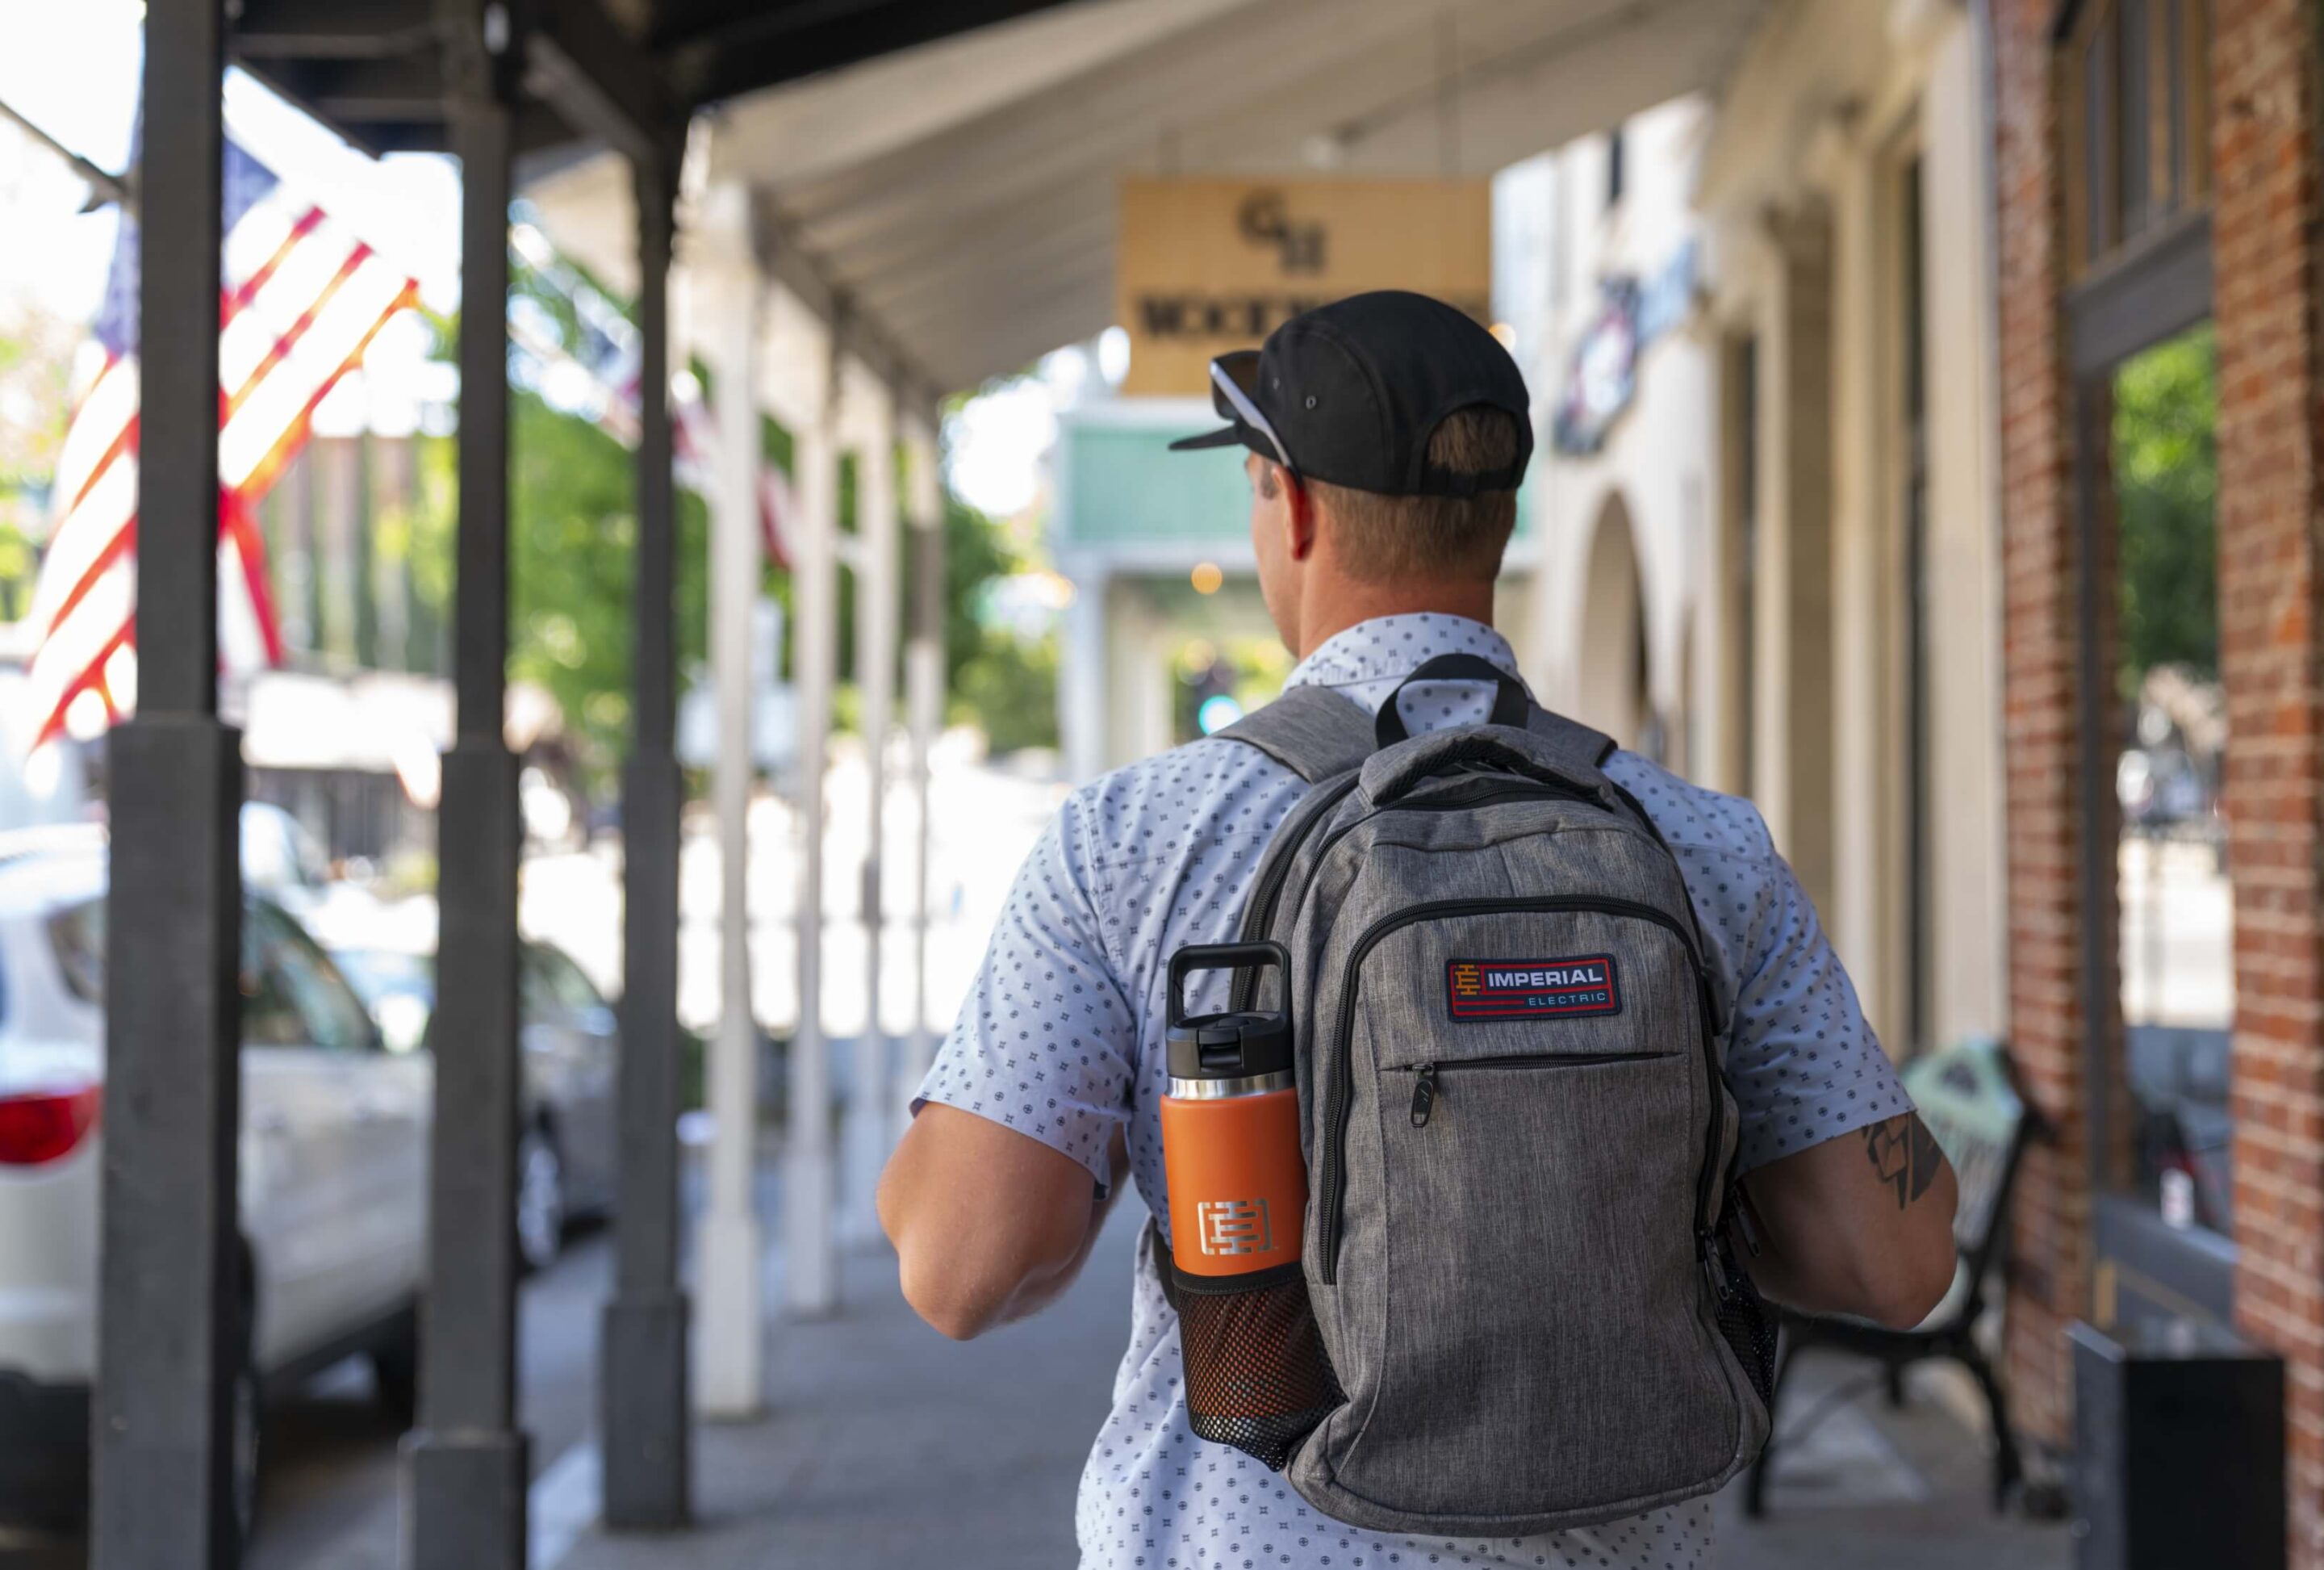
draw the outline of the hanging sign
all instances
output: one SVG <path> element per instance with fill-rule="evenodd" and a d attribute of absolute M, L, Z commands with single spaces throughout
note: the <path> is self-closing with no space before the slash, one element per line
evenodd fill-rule
<path fill-rule="evenodd" d="M 1122 392 L 1132 394 L 1208 395 L 1208 360 L 1229 350 L 1256 346 L 1288 316 L 1348 295 L 1388 287 L 1433 295 L 1489 324 L 1491 271 L 1490 185 L 1483 180 L 1260 180 L 1206 179 L 1129 179 L 1121 185 L 1117 272 L 1117 319 L 1130 337 L 1130 359 Z"/>
<path fill-rule="evenodd" d="M 1681 323 L 1693 307 L 1698 276 L 1696 246 L 1690 238 L 1647 280 L 1622 274 L 1600 280 L 1600 313 L 1576 342 L 1554 411 L 1552 440 L 1558 451 L 1570 456 L 1590 456 L 1600 450 L 1615 421 L 1635 396 L 1637 359 L 1655 340 Z"/>

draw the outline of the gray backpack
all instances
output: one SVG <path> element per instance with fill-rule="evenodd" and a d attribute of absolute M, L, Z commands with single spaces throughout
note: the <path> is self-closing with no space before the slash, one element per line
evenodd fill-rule
<path fill-rule="evenodd" d="M 1302 1496 L 1327 1516 L 1372 1530 L 1504 1538 L 1602 1523 L 1711 1492 L 1749 1464 L 1766 1438 L 1774 1324 L 1728 1244 L 1737 1114 L 1721 1074 L 1720 1011 L 1680 868 L 1641 808 L 1600 771 L 1611 742 L 1535 706 L 1513 679 L 1465 654 L 1428 661 L 1410 679 L 1499 683 L 1494 723 L 1407 738 L 1392 698 L 1374 723 L 1338 693 L 1299 688 L 1225 732 L 1294 769 L 1313 786 L 1269 844 L 1245 910 L 1240 936 L 1285 944 L 1291 972 L 1239 972 L 1232 1007 L 1287 984 L 1309 1184 L 1302 1266 L 1265 1298 L 1203 1296 L 1160 1261 L 1180 1313 L 1194 1426 L 1281 1467 Z"/>

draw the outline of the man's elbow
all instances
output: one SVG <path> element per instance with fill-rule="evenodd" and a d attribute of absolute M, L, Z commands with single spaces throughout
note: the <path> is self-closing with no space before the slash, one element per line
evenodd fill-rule
<path fill-rule="evenodd" d="M 1941 1251 L 1927 1248 L 1896 1262 L 1867 1285 L 1863 1316 L 1891 1330 L 1909 1330 L 1922 1324 L 1938 1308 L 1953 1285 L 1957 1256 L 1949 1246 Z"/>
<path fill-rule="evenodd" d="M 1893 1252 L 1866 1283 L 1865 1316 L 1889 1328 L 1902 1330 L 1916 1327 L 1934 1313 L 1953 1288 L 1960 1262 L 1952 1229 L 1955 1198 L 1948 1170 L 1941 1190 L 1929 1196 L 1932 1204 L 1907 1245 Z"/>
<path fill-rule="evenodd" d="M 980 1289 L 961 1272 L 899 1249 L 899 1273 L 902 1294 L 909 1305 L 934 1330 L 954 1341 L 966 1342 L 991 1329 L 1001 1317 L 1003 1298 Z"/>
<path fill-rule="evenodd" d="M 915 1225 L 906 1205 L 890 1185 L 883 1183 L 876 1199 L 882 1227 L 898 1255 L 900 1289 L 908 1304 L 931 1326 L 952 1340 L 967 1341 L 991 1328 L 1000 1316 L 1007 1293 L 986 1281 L 963 1250 L 945 1247 L 941 1235 L 930 1236 L 933 1227 Z"/>

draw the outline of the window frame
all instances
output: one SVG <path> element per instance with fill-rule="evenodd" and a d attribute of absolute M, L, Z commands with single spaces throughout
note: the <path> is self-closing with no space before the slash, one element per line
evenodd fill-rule
<path fill-rule="evenodd" d="M 2173 337 L 2214 316 L 2210 217 L 2200 210 L 2180 217 L 2145 245 L 2068 290 L 2063 302 L 2070 345 L 2072 524 L 2074 533 L 2080 890 L 2083 918 L 2079 986 L 2083 1012 L 2086 1142 L 2094 1243 L 2093 1316 L 2101 1325 L 2115 1323 L 2127 1297 L 2144 1312 L 2233 1322 L 2236 1247 L 2232 1238 L 2201 1228 L 2173 1229 L 2126 1186 L 2127 1131 L 2116 1126 L 2128 1103 L 2118 949 L 2120 922 L 2115 849 L 2120 828 L 2107 696 L 2113 689 L 2110 597 L 2116 585 L 2112 495 L 2112 382 L 2117 368 L 2138 353 Z"/>

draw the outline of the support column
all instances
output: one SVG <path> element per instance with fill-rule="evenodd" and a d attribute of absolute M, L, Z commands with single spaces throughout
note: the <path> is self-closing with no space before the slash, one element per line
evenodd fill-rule
<path fill-rule="evenodd" d="M 456 738 L 444 759 L 439 827 L 439 922 L 429 1218 L 429 1291 L 424 1304 L 420 1426 L 404 1442 L 404 1564 L 415 1570 L 513 1570 L 526 1562 L 527 1437 L 515 1427 L 516 1247 L 513 1226 L 521 1068 L 517 1010 L 518 768 L 503 740 L 508 596 L 507 218 L 513 153 L 506 14 L 496 4 L 441 0 L 454 148 L 462 166 L 463 294 L 454 661 Z"/>
<path fill-rule="evenodd" d="M 171 263 L 143 269 L 143 416 L 138 481 L 140 596 L 135 623 L 143 671 L 140 712 L 112 736 L 112 887 L 106 993 L 106 1067 L 97 1392 L 93 1436 L 92 1563 L 105 1570 L 223 1569 L 238 1563 L 241 1536 L 234 1474 L 235 1391 L 247 1362 L 251 1302 L 237 1238 L 239 806 L 244 790 L 238 734 L 217 715 L 218 298 L 222 184 L 223 0 L 155 0 L 147 13 L 143 253 Z"/>
<path fill-rule="evenodd" d="M 855 622 L 859 714 L 865 756 L 868 821 L 865 854 L 860 870 L 860 906 L 866 936 L 866 1016 L 855 1052 L 855 1073 L 844 1130 L 847 1167 L 844 1232 L 851 1244 L 870 1244 L 881 1237 L 873 1196 L 893 1131 L 890 1041 L 881 1019 L 884 912 L 881 884 L 885 831 L 886 759 L 896 678 L 898 541 L 896 452 L 897 424 L 892 391 L 881 388 L 868 441 L 858 455 L 858 500 L 861 554 Z"/>
<path fill-rule="evenodd" d="M 641 421 L 637 459 L 638 523 L 634 618 L 634 741 L 623 780 L 624 971 L 619 1080 L 614 1297 L 605 1308 L 601 1337 L 600 1414 L 604 1520 L 615 1529 L 669 1529 L 689 1517 L 691 1427 L 688 1410 L 687 1299 L 678 1282 L 679 1041 L 676 1017 L 680 774 L 675 756 L 674 497 L 669 361 L 669 277 L 672 245 L 675 158 L 633 170 L 639 222 Z"/>
<path fill-rule="evenodd" d="M 835 365 L 823 383 L 819 417 L 802 425 L 795 442 L 795 476 L 799 518 L 793 556 L 795 614 L 792 670 L 798 695 L 798 818 L 801 837 L 797 922 L 799 1016 L 789 1055 L 788 1154 L 785 1173 L 785 1240 L 789 1308 L 803 1318 L 830 1314 L 837 1304 L 837 1264 L 833 1211 L 835 1187 L 830 1132 L 828 1051 L 821 1014 L 821 943 L 823 926 L 825 772 L 835 671 L 837 479 L 832 404 L 837 389 Z"/>
<path fill-rule="evenodd" d="M 921 428 L 908 438 L 909 495 L 906 556 L 909 605 L 905 656 L 905 688 L 917 827 L 913 926 L 914 1002 L 896 1106 L 899 1136 L 909 1118 L 908 1105 L 934 1058 L 935 1037 L 929 1013 L 928 956 L 932 893 L 932 751 L 941 725 L 945 688 L 944 610 L 945 561 L 944 507 L 936 436 L 932 428 Z"/>
<path fill-rule="evenodd" d="M 754 773 L 751 734 L 751 638 L 760 574 L 759 511 L 760 422 L 755 394 L 761 282 L 754 270 L 738 263 L 720 280 L 714 298 L 713 391 L 719 437 L 711 550 L 711 651 L 718 713 L 718 745 L 713 783 L 722 867 L 721 1014 L 711 1052 L 709 1101 L 714 1122 L 708 1210 L 701 1237 L 702 1335 L 696 1404 L 706 1417 L 740 1420 L 757 1415 L 763 1408 L 762 1235 L 755 1196 L 760 1031 L 752 1002 L 749 938 L 747 815 Z"/>
<path fill-rule="evenodd" d="M 1060 736 L 1070 783 L 1080 786 L 1104 773 L 1108 756 L 1108 642 L 1105 606 L 1109 584 L 1104 568 L 1085 561 L 1065 568 L 1074 590 L 1065 618 L 1065 645 L 1059 672 Z"/>

